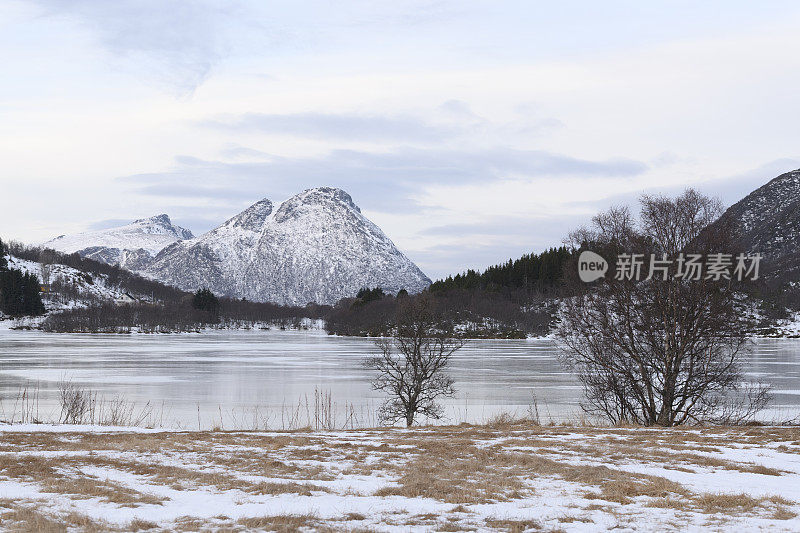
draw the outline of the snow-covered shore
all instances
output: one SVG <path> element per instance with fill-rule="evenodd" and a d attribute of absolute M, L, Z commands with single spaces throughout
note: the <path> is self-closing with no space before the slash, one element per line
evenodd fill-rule
<path fill-rule="evenodd" d="M 0 426 L 0 517 L 9 528 L 33 523 L 114 530 L 153 529 L 308 530 L 447 531 L 533 530 L 591 531 L 612 528 L 624 531 L 743 530 L 797 531 L 800 526 L 800 429 L 784 427 L 648 429 L 499 424 L 495 425 L 319 432 L 166 432 L 69 426 Z"/>

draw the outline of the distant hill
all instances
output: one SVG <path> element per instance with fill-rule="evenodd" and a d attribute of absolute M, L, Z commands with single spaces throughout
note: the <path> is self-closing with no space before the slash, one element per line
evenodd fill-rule
<path fill-rule="evenodd" d="M 728 209 L 720 218 L 733 223 L 746 250 L 752 253 L 759 253 L 763 256 L 764 275 L 774 280 L 787 281 L 800 281 L 800 169 L 780 175 L 751 193 Z"/>

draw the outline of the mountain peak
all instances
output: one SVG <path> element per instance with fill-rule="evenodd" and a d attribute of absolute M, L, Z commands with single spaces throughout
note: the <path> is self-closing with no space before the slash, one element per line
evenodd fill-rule
<path fill-rule="evenodd" d="M 273 208 L 272 202 L 268 199 L 264 198 L 249 207 L 240 213 L 228 220 L 225 224 L 227 226 L 239 227 L 251 231 L 259 231 L 263 226 L 266 220 L 272 212 Z"/>
<path fill-rule="evenodd" d="M 326 186 L 308 189 L 298 194 L 293 197 L 304 203 L 323 203 L 331 201 L 341 203 L 360 212 L 359 208 L 353 201 L 351 196 L 343 190 L 338 188 Z"/>
<path fill-rule="evenodd" d="M 194 237 L 191 231 L 173 224 L 170 218 L 167 214 L 160 214 L 148 218 L 138 219 L 132 222 L 129 226 L 139 226 L 144 233 L 162 233 L 171 234 L 180 240 L 190 239 Z M 112 231 L 117 228 L 111 228 Z"/>
<path fill-rule="evenodd" d="M 138 219 L 133 222 L 134 224 L 141 223 L 152 223 L 167 226 L 171 226 L 172 222 L 167 214 L 160 214 L 148 218 L 142 219 Z"/>
<path fill-rule="evenodd" d="M 338 212 L 342 209 L 360 214 L 360 209 L 353 201 L 351 196 L 346 192 L 340 189 L 332 187 L 319 187 L 306 190 L 288 199 L 282 203 L 275 214 L 275 221 L 279 223 L 298 217 L 306 213 L 317 212 L 316 208 L 320 208 Z"/>

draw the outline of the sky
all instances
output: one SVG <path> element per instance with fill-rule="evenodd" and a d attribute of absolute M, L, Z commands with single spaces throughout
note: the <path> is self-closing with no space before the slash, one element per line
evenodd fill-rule
<path fill-rule="evenodd" d="M 0 237 L 36 244 L 58 235 L 111 226 L 162 213 L 200 235 L 264 197 L 278 202 L 309 187 L 332 186 L 347 190 L 365 214 L 432 278 L 488 265 L 560 244 L 563 237 L 598 211 L 622 203 L 634 204 L 641 193 L 676 194 L 689 185 L 731 204 L 779 174 L 800 167 L 800 31 L 800 3 L 789 1 L 520 1 L 256 1 L 0 0 Z"/>

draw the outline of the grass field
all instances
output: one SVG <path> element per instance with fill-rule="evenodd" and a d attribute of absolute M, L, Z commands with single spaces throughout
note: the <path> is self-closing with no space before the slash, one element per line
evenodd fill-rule
<path fill-rule="evenodd" d="M 168 432 L 59 426 L 0 426 L 0 528 L 15 531 L 198 530 L 469 531 L 577 531 L 616 530 L 656 531 L 707 528 L 714 530 L 800 530 L 800 429 L 773 427 L 657 429 L 527 425 L 523 423 L 501 422 L 484 426 L 426 427 L 410 430 L 384 429 L 325 432 Z"/>

